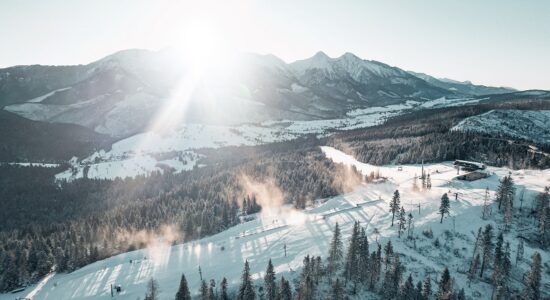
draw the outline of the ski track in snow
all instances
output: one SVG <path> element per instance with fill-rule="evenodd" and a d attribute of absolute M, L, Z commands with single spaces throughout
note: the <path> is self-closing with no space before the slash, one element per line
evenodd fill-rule
<path fill-rule="evenodd" d="M 325 259 L 333 228 L 337 221 L 340 225 L 345 246 L 355 221 L 366 227 L 372 251 L 377 239 L 384 244 L 391 237 L 395 250 L 405 255 L 403 261 L 407 268 L 406 274 L 412 273 L 416 281 L 428 273 L 434 280 L 446 265 L 452 270 L 452 275 L 460 286 L 466 287 L 466 275 L 456 271 L 465 268 L 464 260 L 440 251 L 429 251 L 432 240 L 426 242 L 418 241 L 418 251 L 411 249 L 405 239 L 397 239 L 396 226 L 390 227 L 391 215 L 388 211 L 388 202 L 396 188 L 401 192 L 402 205 L 414 216 L 416 234 L 422 237 L 421 231 L 430 228 L 441 240 L 441 244 L 455 248 L 467 260 L 471 255 L 472 233 L 485 224 L 492 223 L 498 232 L 499 225 L 493 221 L 485 221 L 480 218 L 484 191 L 487 186 L 491 191 L 491 198 L 498 185 L 499 178 L 511 172 L 519 191 L 523 188 L 527 189 L 525 206 L 530 205 L 528 195 L 532 196 L 550 183 L 550 170 L 510 170 L 506 168 L 487 167 L 493 175 L 488 178 L 472 182 L 455 181 L 456 172 L 451 162 L 424 165 L 425 170 L 432 176 L 433 189 L 425 192 L 412 192 L 412 177 L 421 173 L 421 165 L 404 165 L 402 171 L 397 170 L 398 166 L 375 166 L 358 162 L 352 157 L 331 147 L 322 147 L 323 152 L 335 162 L 355 166 L 364 174 L 379 170 L 381 175 L 388 178 L 387 182 L 375 184 L 361 184 L 354 191 L 327 199 L 317 201 L 314 207 L 277 216 L 260 216 L 254 220 L 237 225 L 222 232 L 200 240 L 174 246 L 154 247 L 121 254 L 86 266 L 69 274 L 61 273 L 55 274 L 34 296 L 34 300 L 67 299 L 95 299 L 110 298 L 110 284 L 120 284 L 124 290 L 114 299 L 135 299 L 145 294 L 147 280 L 153 277 L 160 283 L 160 299 L 173 299 L 182 273 L 186 275 L 190 290 L 194 295 L 198 292 L 200 284 L 198 270 L 199 264 L 205 279 L 213 278 L 218 282 L 224 277 L 228 278 L 231 291 L 238 287 L 243 262 L 248 259 L 254 280 L 260 285 L 268 259 L 272 259 L 278 277 L 282 275 L 291 279 L 298 275 L 304 255 L 320 255 Z M 451 212 L 441 225 L 438 210 L 441 194 L 451 191 Z M 473 283 L 471 289 L 490 296 L 491 287 L 485 283 Z M 445 230 L 455 230 L 463 235 L 465 239 L 443 240 Z M 517 246 L 514 231 L 505 235 L 505 239 L 511 242 L 511 250 Z M 14 299 L 18 294 L 1 294 L 0 300 Z M 530 258 L 534 250 L 525 245 L 525 258 Z M 542 252 L 542 261 L 548 261 L 550 256 L 547 252 Z M 548 274 L 543 274 L 543 282 L 550 280 Z M 379 237 L 373 234 L 375 227 L 380 233 Z M 454 197 L 455 192 L 459 193 L 458 202 Z M 421 213 L 416 207 L 421 203 Z M 283 254 L 287 245 L 287 257 Z M 524 270 L 529 266 L 523 262 Z"/>

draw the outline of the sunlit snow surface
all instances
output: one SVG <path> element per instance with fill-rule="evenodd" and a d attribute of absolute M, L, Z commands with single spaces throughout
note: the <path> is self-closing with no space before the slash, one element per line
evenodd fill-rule
<path fill-rule="evenodd" d="M 57 175 L 57 179 L 70 180 L 84 176 L 84 170 L 89 168 L 87 174 L 88 178 L 98 178 L 113 179 L 117 177 L 133 177 L 137 175 L 146 175 L 153 171 L 162 171 L 156 163 L 167 163 L 157 161 L 154 157 L 155 153 L 182 152 L 195 158 L 187 160 L 185 164 L 176 160 L 171 160 L 171 166 L 177 171 L 188 170 L 194 167 L 198 157 L 192 150 L 204 148 L 217 148 L 227 146 L 255 145 L 292 140 L 307 134 L 325 135 L 334 130 L 345 130 L 369 127 L 379 124 L 389 117 L 399 114 L 408 109 L 413 108 L 416 103 L 410 102 L 406 104 L 356 110 L 348 113 L 348 117 L 340 119 L 317 120 L 309 121 L 268 121 L 257 124 L 245 124 L 234 126 L 187 124 L 169 133 L 159 134 L 152 132 L 138 134 L 115 143 L 109 152 L 99 151 L 67 170 Z"/>
<path fill-rule="evenodd" d="M 358 162 L 352 157 L 330 147 L 322 147 L 323 152 L 334 161 L 356 166 L 364 175 L 379 169 L 381 176 L 389 177 L 387 182 L 378 184 L 362 184 L 352 192 L 331 198 L 317 201 L 315 207 L 302 212 L 289 209 L 284 214 L 261 218 L 238 225 L 216 235 L 196 241 L 170 247 L 152 247 L 115 256 L 92 264 L 68 274 L 57 274 L 38 291 L 33 299 L 105 299 L 110 297 L 110 284 L 121 284 L 124 291 L 115 298 L 133 300 L 145 294 L 147 280 L 153 277 L 160 283 L 160 299 L 173 299 L 179 284 L 181 273 L 185 273 L 192 293 L 198 293 L 200 283 L 198 271 L 199 264 L 205 279 L 213 278 L 219 283 L 222 277 L 228 277 L 231 291 L 237 287 L 244 261 L 249 260 L 254 279 L 262 277 L 268 260 L 272 259 L 276 272 L 290 278 L 298 276 L 304 255 L 321 255 L 326 258 L 328 244 L 336 221 L 341 225 L 344 241 L 348 240 L 354 221 L 359 221 L 362 227 L 366 227 L 372 251 L 375 247 L 376 240 L 384 242 L 390 237 L 396 250 L 408 256 L 402 258 L 408 272 L 421 279 L 430 269 L 433 280 L 447 265 L 460 286 L 466 287 L 466 277 L 457 269 L 463 269 L 471 255 L 472 233 L 487 223 L 492 223 L 497 229 L 500 225 L 480 219 L 485 187 L 491 189 L 491 200 L 498 185 L 499 178 L 511 172 L 519 191 L 525 189 L 525 206 L 530 206 L 535 194 L 550 184 L 550 170 L 521 170 L 515 171 L 504 168 L 487 168 L 493 175 L 488 178 L 472 182 L 455 181 L 456 171 L 450 162 L 425 165 L 425 170 L 431 175 L 433 187 L 429 192 L 412 192 L 412 178 L 421 173 L 421 165 L 404 165 L 399 172 L 397 166 L 378 167 Z M 455 239 L 449 247 L 456 248 L 464 258 L 458 258 L 453 255 L 442 256 L 438 250 L 422 254 L 406 246 L 405 240 L 397 238 L 396 226 L 390 227 L 391 215 L 388 210 L 388 202 L 396 188 L 400 190 L 402 205 L 414 215 L 416 235 L 430 227 L 438 237 L 444 230 L 455 230 L 465 236 L 466 240 Z M 451 214 L 440 224 L 439 199 L 444 192 L 451 192 Z M 477 282 L 470 289 L 490 296 L 491 290 L 488 284 Z M 0 300 L 13 299 L 18 296 L 26 296 L 34 287 L 29 287 L 26 291 L 16 295 L 8 294 L 0 295 Z M 516 249 L 515 231 L 505 235 L 505 239 L 511 242 L 511 248 Z M 525 257 L 529 259 L 534 250 L 526 245 Z M 543 261 L 550 259 L 548 252 L 542 252 Z M 550 280 L 548 274 L 543 274 L 543 282 Z M 458 202 L 453 196 L 455 192 L 459 193 Z M 426 246 L 419 240 L 418 249 Z M 529 264 L 523 263 L 520 267 L 527 268 Z M 375 228 L 379 231 L 379 236 L 373 233 Z M 286 244 L 287 256 L 283 253 Z"/>

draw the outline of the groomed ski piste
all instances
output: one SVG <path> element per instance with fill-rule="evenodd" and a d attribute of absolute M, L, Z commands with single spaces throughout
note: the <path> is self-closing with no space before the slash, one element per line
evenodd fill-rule
<path fill-rule="evenodd" d="M 550 183 L 550 170 L 510 170 L 506 168 L 487 167 L 490 177 L 471 182 L 455 179 L 457 171 L 450 162 L 423 165 L 431 177 L 432 189 L 425 191 L 412 191 L 413 176 L 420 176 L 422 165 L 389 166 L 380 167 L 358 162 L 353 157 L 331 147 L 322 147 L 323 152 L 335 162 L 354 166 L 365 175 L 378 171 L 387 180 L 379 183 L 361 184 L 351 192 L 327 199 L 316 200 L 313 206 L 303 211 L 295 210 L 288 206 L 265 209 L 254 220 L 242 223 L 218 234 L 196 241 L 174 246 L 164 245 L 161 240 L 148 248 L 122 254 L 88 265 L 71 273 L 51 274 L 38 284 L 16 294 L 1 294 L 0 300 L 15 299 L 19 297 L 34 299 L 111 299 L 111 285 L 121 285 L 122 292 L 114 294 L 114 299 L 142 299 L 145 294 L 147 281 L 153 278 L 158 281 L 161 299 L 174 299 L 182 272 L 186 275 L 191 292 L 197 296 L 200 287 L 199 265 L 205 280 L 215 279 L 218 284 L 226 276 L 231 291 L 237 290 L 244 261 L 248 260 L 257 286 L 261 284 L 268 260 L 272 259 L 278 279 L 282 275 L 291 281 L 299 275 L 304 255 L 320 255 L 325 260 L 334 226 L 337 222 L 341 227 L 345 248 L 355 220 L 367 229 L 371 252 L 378 243 L 385 244 L 390 238 L 396 251 L 402 254 L 402 261 L 406 268 L 405 276 L 411 273 L 416 282 L 428 275 L 434 280 L 438 279 L 444 267 L 448 267 L 457 285 L 466 289 L 467 296 L 479 299 L 489 299 L 493 288 L 488 283 L 477 280 L 468 288 L 466 274 L 472 254 L 477 229 L 490 223 L 497 233 L 503 228 L 502 217 L 493 205 L 492 217 L 487 220 L 481 218 L 485 189 L 489 188 L 491 202 L 500 179 L 511 172 L 518 191 L 525 190 L 523 207 L 530 207 L 535 195 Z M 392 215 L 389 211 L 389 201 L 397 188 L 400 192 L 402 206 L 414 216 L 414 234 L 417 238 L 415 243 L 405 238 L 398 238 L 397 225 L 391 226 Z M 527 271 L 534 250 L 526 242 L 524 260 L 513 269 L 512 284 L 521 286 L 521 274 Z M 448 193 L 451 200 L 450 215 L 445 217 L 441 225 L 438 210 L 442 193 Z M 516 229 L 522 225 L 514 224 L 514 229 L 506 233 L 504 239 L 510 242 L 514 259 L 517 246 Z M 550 282 L 549 274 L 542 273 L 543 292 L 549 288 L 543 284 Z M 433 230 L 433 239 L 422 236 L 422 230 Z M 543 263 L 550 260 L 548 252 L 540 251 Z M 363 290 L 354 299 L 363 299 L 367 296 Z M 439 248 L 432 244 L 437 237 L 442 244 Z M 520 205 L 516 199 L 515 208 Z"/>

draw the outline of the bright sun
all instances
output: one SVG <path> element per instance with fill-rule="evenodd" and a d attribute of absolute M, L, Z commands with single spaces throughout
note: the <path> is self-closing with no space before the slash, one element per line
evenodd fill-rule
<path fill-rule="evenodd" d="M 227 47 L 218 31 L 212 23 L 201 21 L 190 22 L 186 27 L 179 42 L 179 46 L 182 50 L 182 55 L 184 55 L 186 60 L 195 68 L 202 72 L 216 64 L 220 62 L 220 56 L 223 54 Z"/>

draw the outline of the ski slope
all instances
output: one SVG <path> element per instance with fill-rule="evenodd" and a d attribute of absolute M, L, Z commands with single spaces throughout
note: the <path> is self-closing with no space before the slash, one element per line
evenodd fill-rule
<path fill-rule="evenodd" d="M 0 295 L 0 300 L 5 300 L 28 296 L 30 291 L 34 299 L 110 299 L 110 286 L 120 284 L 124 290 L 119 294 L 115 294 L 115 299 L 136 299 L 144 296 L 148 279 L 154 278 L 158 281 L 160 289 L 160 299 L 173 299 L 179 284 L 181 273 L 185 273 L 192 294 L 198 293 L 200 282 L 198 270 L 200 265 L 204 279 L 215 279 L 218 284 L 223 277 L 227 277 L 231 291 L 237 288 L 244 261 L 248 259 L 254 280 L 263 277 L 268 260 L 272 259 L 277 276 L 284 275 L 286 279 L 298 276 L 304 255 L 320 255 L 325 258 L 334 225 L 339 222 L 346 246 L 354 221 L 359 221 L 362 227 L 366 227 L 372 251 L 377 241 L 384 243 L 390 238 L 396 251 L 404 254 L 403 261 L 407 269 L 406 274 L 412 273 L 416 280 L 430 274 L 435 279 L 444 267 L 448 266 L 459 285 L 466 288 L 466 275 L 461 273 L 471 255 L 472 235 L 481 226 L 491 222 L 497 229 L 500 225 L 493 220 L 485 221 L 480 218 L 485 188 L 495 191 L 500 177 L 511 171 L 518 190 L 525 189 L 525 206 L 529 205 L 536 192 L 542 191 L 543 187 L 550 184 L 550 170 L 524 170 L 514 171 L 504 168 L 487 168 L 493 175 L 485 179 L 472 182 L 455 181 L 456 171 L 450 162 L 425 165 L 425 170 L 431 175 L 433 188 L 428 192 L 412 192 L 412 177 L 421 174 L 421 165 L 405 165 L 400 172 L 397 165 L 380 167 L 358 162 L 352 157 L 331 147 L 322 147 L 323 152 L 335 162 L 353 165 L 364 174 L 379 170 L 381 176 L 387 177 L 387 182 L 374 184 L 362 184 L 349 193 L 327 199 L 317 200 L 314 206 L 304 211 L 298 211 L 286 206 L 271 209 L 263 212 L 254 220 L 240 224 L 213 236 L 196 241 L 174 246 L 165 245 L 161 238 L 146 249 L 121 254 L 86 266 L 69 274 L 56 273 L 37 290 L 32 287 L 21 293 Z M 413 251 L 411 242 L 397 237 L 397 226 L 391 227 L 391 216 L 388 203 L 395 189 L 400 191 L 402 204 L 408 213 L 412 213 L 415 221 L 415 235 L 420 235 Z M 430 227 L 443 245 L 458 250 L 449 254 L 434 248 L 431 241 L 422 237 L 421 232 Z M 440 196 L 450 191 L 451 211 L 441 225 L 438 210 Z M 480 293 L 480 299 L 488 299 L 491 289 L 487 283 L 473 283 L 467 294 Z M 515 251 L 516 243 L 514 232 L 505 234 L 505 239 L 511 242 L 511 248 Z M 457 235 L 451 240 L 444 239 L 444 231 L 456 231 Z M 524 257 L 529 258 L 534 251 L 526 244 Z M 548 252 L 541 252 L 543 262 L 550 259 Z M 548 273 L 543 275 L 543 282 L 550 280 Z M 528 268 L 527 264 L 520 264 L 519 268 Z M 454 193 L 459 193 L 456 201 Z"/>

